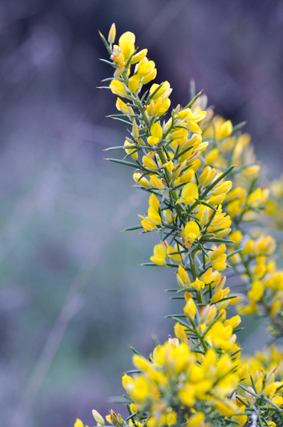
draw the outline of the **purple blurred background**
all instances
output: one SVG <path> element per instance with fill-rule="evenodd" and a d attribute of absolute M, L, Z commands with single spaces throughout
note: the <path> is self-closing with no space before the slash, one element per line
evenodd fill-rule
<path fill-rule="evenodd" d="M 116 22 L 118 36 L 128 29 L 136 34 L 138 47 L 149 48 L 149 57 L 155 61 L 158 71 L 157 82 L 168 80 L 174 89 L 171 97 L 173 105 L 188 103 L 190 78 L 195 78 L 197 90 L 203 89 L 218 113 L 237 123 L 247 119 L 246 131 L 251 132 L 257 155 L 271 166 L 274 177 L 281 175 L 283 155 L 282 141 L 283 121 L 283 2 L 278 0 L 236 0 L 232 1 L 170 0 L 1 0 L 0 5 L 0 214 L 0 386 L 1 420 L 7 427 L 47 427 L 72 426 L 77 416 L 92 426 L 91 408 L 105 414 L 111 407 L 120 409 L 107 401 L 108 396 L 122 394 L 121 374 L 132 366 L 130 344 L 146 355 L 154 347 L 151 335 L 155 333 L 162 342 L 174 325 L 161 317 L 178 309 L 178 304 L 169 302 L 163 290 L 175 286 L 175 279 L 170 270 L 141 268 L 137 264 L 148 260 L 157 236 L 141 236 L 119 232 L 122 228 L 138 224 L 137 213 L 145 213 L 147 202 L 143 194 L 132 188 L 131 172 L 103 160 L 103 148 L 124 143 L 125 128 L 105 117 L 115 111 L 115 98 L 110 92 L 96 89 L 102 79 L 111 75 L 111 69 L 97 59 L 108 57 L 97 31 L 107 34 L 112 22 Z M 252 324 L 242 337 L 243 342 L 249 340 L 251 351 L 257 344 L 251 341 Z"/>

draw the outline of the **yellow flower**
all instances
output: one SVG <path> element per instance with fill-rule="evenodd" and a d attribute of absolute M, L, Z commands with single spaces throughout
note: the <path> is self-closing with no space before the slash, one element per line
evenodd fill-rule
<path fill-rule="evenodd" d="M 146 76 L 154 70 L 155 66 L 155 65 L 154 61 L 150 61 L 146 58 L 143 58 L 136 67 L 136 70 L 135 70 L 141 78 Z"/>
<path fill-rule="evenodd" d="M 127 106 L 127 104 L 126 104 L 118 97 L 116 101 L 116 108 L 120 111 L 127 115 L 134 115 L 134 112 L 132 108 Z"/>
<path fill-rule="evenodd" d="M 182 235 L 184 240 L 184 242 L 187 248 L 190 249 L 195 240 L 197 239 L 200 233 L 200 228 L 198 224 L 194 221 L 189 221 L 186 225 L 184 231 Z"/>
<path fill-rule="evenodd" d="M 142 78 L 142 84 L 146 84 L 155 79 L 157 74 L 157 70 L 155 69 L 152 70 L 152 71 Z"/>
<path fill-rule="evenodd" d="M 122 378 L 122 384 L 124 389 L 130 394 L 133 388 L 134 381 L 132 377 L 131 377 L 126 374 L 124 374 Z"/>
<path fill-rule="evenodd" d="M 156 229 L 156 224 L 151 221 L 149 217 L 141 217 L 141 224 L 144 229 L 145 232 L 150 231 L 152 231 Z"/>
<path fill-rule="evenodd" d="M 129 78 L 129 81 L 128 85 L 129 89 L 132 93 L 138 90 L 140 83 L 140 77 L 137 75 L 133 75 L 133 76 Z"/>
<path fill-rule="evenodd" d="M 188 318 L 193 320 L 195 318 L 196 312 L 196 306 L 193 299 L 191 298 L 189 298 L 183 310 L 184 310 L 184 313 Z"/>
<path fill-rule="evenodd" d="M 258 280 L 254 281 L 253 281 L 251 285 L 251 289 L 252 290 L 248 291 L 248 296 L 250 299 L 254 301 L 258 301 L 264 294 L 264 288 L 262 282 Z"/>
<path fill-rule="evenodd" d="M 208 166 L 206 166 L 206 167 L 202 173 L 199 178 L 199 183 L 206 186 L 206 185 L 210 184 L 215 175 L 215 170 Z"/>
<path fill-rule="evenodd" d="M 218 289 L 212 297 L 210 301 L 212 302 L 210 303 L 215 303 L 221 300 L 227 296 L 230 291 L 230 289 L 228 288 L 224 289 Z"/>
<path fill-rule="evenodd" d="M 231 202 L 230 202 L 227 207 L 227 210 L 229 214 L 232 218 L 234 218 L 243 211 L 240 200 L 235 200 Z"/>
<path fill-rule="evenodd" d="M 183 326 L 179 324 L 181 323 L 177 322 L 174 327 L 174 332 L 177 338 L 178 338 L 182 341 L 187 342 L 187 337 L 184 326 Z"/>
<path fill-rule="evenodd" d="M 213 271 L 213 269 L 211 268 L 209 268 L 206 273 L 205 273 L 201 276 L 201 280 L 206 284 L 211 284 L 212 289 L 216 284 L 219 279 L 220 279 L 221 275 L 218 271 Z"/>
<path fill-rule="evenodd" d="M 166 423 L 169 427 L 176 424 L 177 422 L 177 413 L 173 411 L 168 414 L 167 413 L 166 419 Z"/>
<path fill-rule="evenodd" d="M 151 231 L 155 229 L 157 225 L 161 225 L 161 216 L 159 215 L 159 211 L 160 203 L 156 196 L 152 193 L 149 199 L 149 203 L 148 216 L 146 217 L 140 216 L 141 220 L 142 218 L 141 224 L 146 232 Z"/>
<path fill-rule="evenodd" d="M 74 427 L 84 427 L 84 424 L 83 423 L 80 419 L 77 419 L 74 425 Z M 89 427 L 87 426 L 85 426 L 85 427 Z"/>
<path fill-rule="evenodd" d="M 113 94 L 117 95 L 121 97 L 127 98 L 127 92 L 124 85 L 120 80 L 114 79 L 113 79 L 110 84 L 109 86 Z"/>
<path fill-rule="evenodd" d="M 254 253 L 257 255 L 264 255 L 271 256 L 274 252 L 276 248 L 276 243 L 274 239 L 270 236 L 262 236 L 253 243 L 255 243 L 254 248 Z"/>
<path fill-rule="evenodd" d="M 251 255 L 253 253 L 254 249 L 254 241 L 251 239 L 249 239 L 244 247 L 242 251 L 243 255 Z"/>
<path fill-rule="evenodd" d="M 233 334 L 233 329 L 231 325 L 224 326 L 222 322 L 218 321 L 213 324 L 213 325 L 208 331 L 205 336 L 209 343 L 210 342 L 214 347 L 218 347 L 226 351 L 231 351 L 229 350 L 233 347 L 236 336 L 234 335 Z"/>
<path fill-rule="evenodd" d="M 166 222 L 169 224 L 172 224 L 174 220 L 174 215 L 172 211 L 169 209 L 167 209 L 162 211 L 165 221 Z"/>
<path fill-rule="evenodd" d="M 199 412 L 191 416 L 188 420 L 186 424 L 186 427 L 200 427 L 204 421 L 205 419 L 204 413 L 203 412 Z"/>
<path fill-rule="evenodd" d="M 139 355 L 135 354 L 132 359 L 133 361 L 134 366 L 138 369 L 146 372 L 151 373 L 153 372 L 152 364 L 146 359 L 143 357 Z"/>
<path fill-rule="evenodd" d="M 221 271 L 225 269 L 227 264 L 226 265 L 226 261 L 227 255 L 225 254 L 226 248 L 225 244 L 222 244 L 214 251 L 209 254 L 209 258 L 212 264 L 213 268 L 214 268 L 219 271 Z"/>
<path fill-rule="evenodd" d="M 163 164 L 163 166 L 167 168 L 166 169 L 170 172 L 172 172 L 174 169 L 174 163 L 171 161 L 169 161 Z"/>
<path fill-rule="evenodd" d="M 196 279 L 195 281 L 191 283 L 192 288 L 193 286 L 198 292 L 201 288 L 202 290 L 205 286 L 204 282 L 203 282 L 197 278 Z"/>
<path fill-rule="evenodd" d="M 179 181 L 180 184 L 186 183 L 190 182 L 193 177 L 195 173 L 195 171 L 191 168 L 187 170 L 180 176 Z"/>
<path fill-rule="evenodd" d="M 269 194 L 269 190 L 267 189 L 263 190 L 259 188 L 258 188 L 250 194 L 247 200 L 247 205 L 252 207 L 256 207 L 263 206 L 268 200 Z"/>
<path fill-rule="evenodd" d="M 231 135 L 231 134 L 233 130 L 233 126 L 230 120 L 229 120 L 222 124 L 222 126 L 220 128 L 220 140 L 222 140 L 226 138 Z"/>
<path fill-rule="evenodd" d="M 150 146 L 158 144 L 162 137 L 163 133 L 163 131 L 161 125 L 157 122 L 156 122 L 151 126 L 150 131 L 151 135 L 147 138 L 147 141 Z"/>
<path fill-rule="evenodd" d="M 142 174 L 136 172 L 136 173 L 133 174 L 133 178 L 137 184 L 141 185 L 145 187 L 150 187 L 150 185 L 146 178 L 144 177 L 141 178 Z"/>
<path fill-rule="evenodd" d="M 232 402 L 231 400 L 225 399 L 225 401 L 219 401 L 214 404 L 214 407 L 223 415 L 228 417 L 234 415 L 237 411 L 237 405 Z"/>
<path fill-rule="evenodd" d="M 212 191 L 212 195 L 216 196 L 225 194 L 230 190 L 232 186 L 232 182 L 230 181 L 226 181 L 224 182 L 218 186 L 214 187 L 214 189 Z"/>
<path fill-rule="evenodd" d="M 179 264 L 177 275 L 177 281 L 181 288 L 188 287 L 190 286 L 190 280 L 187 274 L 185 268 L 180 265 Z"/>
<path fill-rule="evenodd" d="M 248 305 L 242 306 L 238 306 L 237 309 L 238 312 L 243 315 L 249 315 L 258 313 L 258 307 L 255 301 L 251 300 Z"/>
<path fill-rule="evenodd" d="M 221 194 L 219 195 L 213 196 L 213 195 L 208 199 L 208 203 L 213 206 L 218 205 L 219 205 L 223 202 L 225 198 L 225 194 Z"/>
<path fill-rule="evenodd" d="M 225 320 L 224 325 L 225 326 L 231 325 L 233 329 L 237 327 L 241 322 L 241 317 L 238 315 L 236 315 L 229 319 Z"/>
<path fill-rule="evenodd" d="M 149 382 L 148 382 L 146 378 L 142 376 L 135 377 L 134 384 L 132 393 L 133 399 L 139 402 L 144 401 L 146 400 L 150 392 Z"/>
<path fill-rule="evenodd" d="M 158 167 L 154 160 L 149 157 L 148 155 L 144 155 L 142 159 L 142 161 L 144 165 L 147 169 L 153 170 L 157 170 L 158 168 Z"/>
<path fill-rule="evenodd" d="M 156 264 L 161 266 L 166 264 L 166 258 L 167 252 L 165 247 L 163 244 L 159 244 L 154 246 L 154 252 L 153 250 L 154 255 L 151 257 L 150 258 L 151 261 Z"/>
<path fill-rule="evenodd" d="M 195 394 L 192 386 L 190 385 L 192 384 L 186 384 L 179 392 L 179 397 L 182 403 L 187 406 L 193 406 L 196 400 L 195 398 Z"/>
<path fill-rule="evenodd" d="M 140 51 L 139 52 L 132 56 L 131 60 L 131 64 L 134 64 L 139 62 L 147 55 L 148 49 L 144 49 Z"/>
<path fill-rule="evenodd" d="M 205 159 L 208 165 L 209 164 L 213 164 L 216 160 L 218 156 L 218 150 L 219 149 L 215 148 L 213 149 L 206 155 Z"/>
<path fill-rule="evenodd" d="M 136 120 L 133 120 L 133 123 L 132 134 L 136 140 L 137 138 L 138 140 L 139 134 L 139 128 L 136 122 Z"/>
<path fill-rule="evenodd" d="M 119 39 L 119 46 L 123 55 L 124 55 L 125 61 L 127 61 L 130 56 L 134 53 L 135 49 L 135 44 L 134 46 L 135 40 L 135 35 L 131 32 L 128 31 L 121 35 L 121 36 Z"/>
<path fill-rule="evenodd" d="M 193 183 L 189 182 L 191 183 L 186 184 L 183 189 L 181 195 L 182 193 L 182 199 L 178 199 L 177 202 L 178 203 L 185 203 L 186 205 L 194 203 L 196 198 L 198 198 L 199 194 L 198 192 L 198 188 L 197 184 Z"/>
<path fill-rule="evenodd" d="M 157 211 L 159 211 L 160 205 L 160 203 L 157 197 L 152 193 L 149 198 L 149 206 L 154 208 Z"/>
<path fill-rule="evenodd" d="M 165 81 L 159 85 L 155 84 L 152 85 L 149 92 L 152 96 L 152 99 L 155 101 L 162 99 L 163 101 L 169 97 L 172 91 L 172 90 L 168 81 Z"/>
<path fill-rule="evenodd" d="M 272 400 L 273 403 L 279 407 L 281 407 L 283 404 L 283 397 L 281 396 L 275 396 Z"/>
<path fill-rule="evenodd" d="M 152 175 L 150 178 L 150 183 L 152 186 L 153 187 L 160 189 L 158 190 L 162 190 L 164 189 L 164 185 L 162 181 L 158 178 L 157 177 L 156 175 Z"/>
<path fill-rule="evenodd" d="M 235 242 L 235 244 L 237 244 L 241 242 L 243 238 L 243 237 L 242 233 L 238 230 L 234 231 L 236 232 L 231 233 L 229 237 L 230 239 L 231 240 Z"/>
<path fill-rule="evenodd" d="M 196 123 L 200 121 L 206 116 L 206 112 L 204 111 L 193 113 L 191 109 L 190 108 L 182 110 L 179 114 L 179 117 L 184 120 L 189 130 L 190 130 L 194 133 L 198 134 L 201 133 L 201 128 Z"/>
<path fill-rule="evenodd" d="M 146 114 L 150 117 L 158 117 L 164 114 L 169 108 L 171 104 L 170 98 L 169 100 L 168 98 L 163 101 L 159 99 L 156 103 L 154 100 L 151 100 L 149 104 L 146 108 Z"/>
<path fill-rule="evenodd" d="M 167 250 L 167 256 L 177 262 L 180 263 L 182 262 L 182 258 L 180 254 L 172 254 L 179 251 L 181 249 L 176 244 L 174 249 L 173 247 L 168 245 Z"/>
<path fill-rule="evenodd" d="M 212 306 L 208 304 L 200 309 L 200 323 L 205 324 L 208 326 L 213 322 L 216 316 L 217 312 L 216 306 L 214 305 Z"/>

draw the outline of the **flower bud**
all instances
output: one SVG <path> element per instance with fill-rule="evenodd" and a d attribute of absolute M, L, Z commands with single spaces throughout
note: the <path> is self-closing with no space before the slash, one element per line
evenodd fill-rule
<path fill-rule="evenodd" d="M 191 320 L 193 320 L 195 318 L 196 312 L 196 306 L 194 300 L 191 298 L 189 298 L 184 308 L 184 314 Z"/>
<path fill-rule="evenodd" d="M 105 425 L 105 422 L 103 418 L 96 410 L 92 410 L 92 414 L 94 418 L 97 423 L 98 427 L 99 426 Z"/>
<path fill-rule="evenodd" d="M 108 41 L 111 46 L 114 43 L 116 35 L 116 28 L 115 23 L 113 23 L 110 28 L 108 36 Z"/>

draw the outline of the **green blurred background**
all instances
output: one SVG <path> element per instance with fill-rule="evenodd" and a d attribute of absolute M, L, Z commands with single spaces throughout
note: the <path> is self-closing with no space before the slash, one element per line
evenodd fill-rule
<path fill-rule="evenodd" d="M 147 261 L 158 238 L 157 234 L 119 233 L 122 228 L 138 224 L 138 213 L 145 213 L 148 204 L 145 195 L 132 187 L 131 171 L 105 161 L 104 147 L 123 144 L 125 132 L 124 126 L 104 117 L 115 111 L 115 97 L 109 92 L 96 89 L 101 79 L 110 76 L 112 70 L 97 59 L 107 55 L 96 30 L 107 34 L 112 22 L 116 22 L 118 35 L 129 29 L 137 35 L 137 46 L 149 49 L 149 57 L 156 62 L 158 72 L 157 83 L 168 79 L 173 89 L 172 105 L 188 103 L 190 78 L 195 78 L 197 90 L 204 89 L 216 111 L 236 123 L 247 119 L 246 131 L 252 134 L 257 155 L 267 163 L 275 176 L 280 174 L 283 157 L 282 141 L 283 91 L 283 1 L 236 0 L 232 1 L 176 0 L 1 0 L 0 5 L 0 227 L 0 408 L 0 425 L 11 427 L 51 427 L 72 426 L 77 416 L 93 426 L 91 409 L 95 408 L 105 415 L 111 407 L 120 411 L 119 406 L 107 402 L 108 397 L 122 394 L 121 374 L 131 367 L 131 345 L 146 355 L 153 349 L 153 333 L 162 342 L 172 330 L 173 322 L 162 317 L 181 308 L 176 302 L 169 301 L 164 289 L 175 286 L 175 277 L 170 270 L 138 267 L 139 263 Z M 241 338 L 251 352 L 259 344 L 251 334 L 257 325 L 251 323 Z"/>

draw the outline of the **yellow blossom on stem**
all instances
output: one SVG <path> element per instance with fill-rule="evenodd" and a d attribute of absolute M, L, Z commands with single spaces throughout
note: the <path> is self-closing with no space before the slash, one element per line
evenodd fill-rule
<path fill-rule="evenodd" d="M 141 185 L 145 187 L 150 187 L 150 184 L 145 177 L 142 177 L 142 174 L 137 172 L 133 174 L 133 178 L 137 184 Z"/>
<path fill-rule="evenodd" d="M 191 247 L 194 242 L 198 237 L 200 233 L 200 228 L 196 221 L 189 221 L 186 225 L 184 229 L 183 236 L 184 242 L 186 246 L 188 249 L 191 248 Z"/>
<path fill-rule="evenodd" d="M 226 138 L 231 135 L 233 128 L 232 124 L 230 120 L 229 120 L 222 124 L 222 125 L 220 129 L 220 140 L 224 140 L 222 139 Z"/>
<path fill-rule="evenodd" d="M 213 268 L 214 268 L 219 271 L 221 271 L 225 269 L 227 264 L 226 265 L 226 261 L 227 255 L 225 254 L 226 248 L 225 244 L 223 244 L 219 246 L 218 249 L 209 254 L 209 258 L 212 264 Z"/>
<path fill-rule="evenodd" d="M 179 265 L 177 275 L 177 281 L 181 288 L 188 287 L 190 286 L 190 280 L 186 271 L 183 266 Z"/>
<path fill-rule="evenodd" d="M 182 259 L 181 255 L 176 253 L 177 252 L 180 250 L 177 244 L 174 249 L 172 246 L 168 245 L 167 250 L 167 256 L 177 262 L 180 263 L 182 262 Z"/>
<path fill-rule="evenodd" d="M 209 166 L 207 166 L 202 173 L 199 178 L 199 180 L 200 184 L 205 185 L 205 186 L 209 184 L 210 184 L 213 179 L 215 175 L 215 169 L 213 169 Z"/>
<path fill-rule="evenodd" d="M 154 246 L 154 250 L 153 252 L 154 254 L 150 259 L 152 262 L 158 265 L 165 265 L 166 263 L 166 259 L 167 251 L 164 245 L 163 244 L 159 244 Z"/>
<path fill-rule="evenodd" d="M 264 288 L 262 282 L 258 280 L 254 281 L 253 281 L 251 285 L 251 289 L 252 290 L 248 291 L 248 296 L 251 300 L 256 301 L 257 301 L 262 298 L 262 297 L 264 294 Z"/>
<path fill-rule="evenodd" d="M 118 96 L 116 103 L 116 108 L 123 113 L 127 115 L 134 115 L 134 111 L 133 111 L 132 107 L 127 106 L 126 102 L 125 104 Z"/>
<path fill-rule="evenodd" d="M 155 122 L 150 128 L 150 134 L 151 134 L 147 139 L 147 141 L 150 146 L 158 144 L 161 138 L 162 138 L 163 132 L 161 125 L 157 122 Z"/>
<path fill-rule="evenodd" d="M 195 281 L 191 283 L 192 288 L 193 286 L 198 292 L 201 288 L 202 290 L 205 286 L 204 282 L 203 282 L 197 278 L 196 279 Z"/>
<path fill-rule="evenodd" d="M 153 170 L 157 170 L 158 166 L 157 166 L 156 162 L 147 155 L 144 155 L 142 159 L 143 165 L 148 169 Z"/>
<path fill-rule="evenodd" d="M 234 231 L 236 232 L 231 233 L 229 237 L 230 239 L 231 240 L 235 242 L 235 244 L 237 244 L 241 242 L 243 238 L 243 237 L 242 233 L 238 230 Z"/>
<path fill-rule="evenodd" d="M 144 49 L 140 51 L 139 52 L 132 56 L 131 60 L 131 64 L 135 64 L 139 62 L 145 57 L 146 57 L 148 50 L 149 49 Z"/>
<path fill-rule="evenodd" d="M 195 318 L 196 312 L 196 306 L 193 299 L 191 298 L 189 298 L 184 308 L 184 313 L 188 318 L 193 320 Z"/>
<path fill-rule="evenodd" d="M 151 186 L 160 189 L 158 190 L 162 190 L 164 189 L 164 185 L 163 181 L 158 178 L 157 177 L 156 175 L 152 175 L 150 178 L 150 182 Z"/>
<path fill-rule="evenodd" d="M 128 96 L 127 92 L 124 85 L 121 81 L 114 79 L 113 79 L 110 84 L 109 86 L 113 94 L 115 94 L 121 97 L 127 98 Z"/>
<path fill-rule="evenodd" d="M 182 199 L 178 199 L 177 202 L 178 203 L 185 203 L 186 205 L 194 203 L 195 199 L 198 198 L 199 194 L 198 191 L 198 187 L 195 183 L 191 183 L 191 182 L 187 184 L 186 184 L 183 189 L 181 195 L 182 193 Z"/>
<path fill-rule="evenodd" d="M 140 85 L 140 77 L 137 75 L 133 75 L 133 76 L 129 78 L 129 81 L 128 86 L 129 90 L 133 93 L 138 90 L 138 89 Z"/>
<path fill-rule="evenodd" d="M 157 345 L 149 359 L 135 354 L 133 362 L 137 370 L 132 377 L 125 374 L 121 382 L 130 396 L 128 408 L 131 416 L 126 420 L 112 410 L 105 420 L 111 425 L 128 427 L 172 427 L 178 424 L 187 427 L 210 427 L 214 425 L 238 424 L 243 427 L 251 416 L 252 424 L 281 425 L 283 400 L 282 394 L 283 376 L 282 351 L 269 347 L 269 353 L 257 354 L 244 363 L 236 339 L 236 332 L 241 320 L 239 315 L 228 318 L 228 306 L 234 304 L 239 313 L 245 315 L 256 314 L 268 316 L 270 323 L 269 328 L 276 338 L 283 335 L 283 271 L 278 269 L 275 260 L 276 243 L 272 236 L 263 234 L 262 229 L 273 221 L 283 226 L 283 179 L 265 188 L 260 187 L 262 175 L 247 134 L 241 134 L 242 123 L 233 127 L 231 121 L 214 115 L 213 108 L 207 106 L 207 97 L 201 94 L 195 95 L 194 83 L 191 84 L 191 97 L 184 108 L 178 105 L 165 117 L 171 103 L 169 97 L 172 90 L 169 83 L 152 84 L 148 91 L 142 90 L 142 86 L 154 79 L 157 73 L 155 62 L 147 58 L 147 48 L 140 51 L 135 47 L 135 35 L 127 30 L 115 45 L 116 29 L 113 23 L 106 39 L 102 37 L 115 70 L 110 85 L 111 92 L 118 96 L 116 106 L 119 112 L 115 118 L 129 125 L 129 134 L 123 146 L 111 147 L 107 150 L 120 149 L 126 153 L 124 159 L 108 159 L 134 168 L 133 178 L 139 188 L 150 193 L 147 215 L 139 215 L 142 224 L 131 228 L 159 232 L 161 243 L 154 246 L 151 262 L 157 265 L 171 267 L 181 288 L 172 299 L 185 299 L 184 314 L 167 316 L 179 319 L 174 328 L 176 338 L 169 337 L 164 345 Z M 230 287 L 232 275 L 238 277 L 243 294 L 231 295 L 222 271 L 227 268 L 227 257 L 229 261 L 227 280 Z M 104 425 L 104 418 L 94 410 L 94 417 L 100 426 Z M 83 427 L 82 421 L 77 420 L 75 427 Z M 256 221 L 256 227 L 249 224 Z"/>
<path fill-rule="evenodd" d="M 134 53 L 135 49 L 135 35 L 131 32 L 128 31 L 121 35 L 121 36 L 119 39 L 119 46 L 123 55 L 124 55 L 125 60 L 126 62 L 133 53 Z"/>
<path fill-rule="evenodd" d="M 181 323 L 177 322 L 174 327 L 174 332 L 177 338 L 178 338 L 182 341 L 188 342 L 187 341 L 187 337 L 184 326 L 183 326 L 179 324 Z"/>

